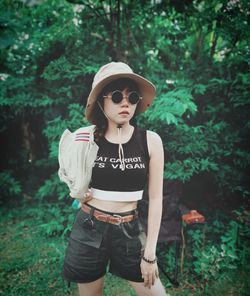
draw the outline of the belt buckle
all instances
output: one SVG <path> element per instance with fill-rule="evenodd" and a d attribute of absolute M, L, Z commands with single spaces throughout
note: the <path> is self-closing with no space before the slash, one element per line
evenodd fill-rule
<path fill-rule="evenodd" d="M 116 225 L 120 225 L 122 222 L 122 216 L 115 214 L 114 214 L 111 216 L 118 218 L 120 218 L 120 221 L 112 223 L 112 224 Z"/>

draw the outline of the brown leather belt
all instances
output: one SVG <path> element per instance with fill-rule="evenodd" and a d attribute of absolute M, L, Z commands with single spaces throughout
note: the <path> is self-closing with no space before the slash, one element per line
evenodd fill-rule
<path fill-rule="evenodd" d="M 115 214 L 111 215 L 103 212 L 96 209 L 94 209 L 93 214 L 94 217 L 98 220 L 103 222 L 110 223 L 116 225 L 120 225 L 121 223 L 125 223 L 130 222 L 137 218 L 138 217 L 137 210 L 134 215 L 121 216 L 117 214 Z M 91 213 L 92 208 L 85 204 L 83 204 L 81 208 L 83 211 L 89 214 Z"/>

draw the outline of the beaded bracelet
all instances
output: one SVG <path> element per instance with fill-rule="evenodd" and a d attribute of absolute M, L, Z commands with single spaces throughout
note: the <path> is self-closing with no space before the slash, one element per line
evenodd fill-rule
<path fill-rule="evenodd" d="M 146 262 L 150 264 L 153 264 L 157 262 L 157 258 L 156 256 L 154 260 L 150 260 L 146 258 L 143 256 L 142 255 L 142 259 Z"/>

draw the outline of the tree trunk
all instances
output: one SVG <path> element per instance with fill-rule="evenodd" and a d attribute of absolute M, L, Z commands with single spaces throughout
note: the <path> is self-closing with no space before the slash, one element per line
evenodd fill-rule
<path fill-rule="evenodd" d="M 121 5 L 120 0 L 117 0 L 117 46 L 116 50 L 117 54 L 117 59 L 120 60 L 121 60 L 121 55 L 122 57 L 121 50 L 121 29 L 120 25 L 121 21 Z"/>

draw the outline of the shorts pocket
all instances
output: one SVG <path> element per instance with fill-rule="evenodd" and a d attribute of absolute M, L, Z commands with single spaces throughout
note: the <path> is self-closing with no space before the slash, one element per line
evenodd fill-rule
<path fill-rule="evenodd" d="M 103 237 L 101 232 L 97 230 L 95 226 L 95 222 L 93 222 L 93 228 L 91 229 L 87 229 L 84 224 L 86 219 L 90 216 L 86 213 L 81 210 L 79 210 L 76 216 L 76 218 L 70 235 L 70 239 L 76 241 L 81 244 L 90 246 L 95 248 L 99 248 L 101 244 Z"/>
<path fill-rule="evenodd" d="M 135 237 L 137 238 L 130 239 L 126 241 L 126 254 L 128 257 L 129 258 L 135 258 L 139 260 L 142 252 L 142 245 L 140 240 L 139 237 Z"/>
<path fill-rule="evenodd" d="M 132 239 L 140 235 L 140 234 L 142 230 L 140 226 L 139 221 L 138 219 L 132 221 L 127 223 L 121 224 L 121 226 L 123 233 L 127 238 Z"/>
<path fill-rule="evenodd" d="M 138 219 L 135 220 L 125 224 L 124 225 L 123 234 L 127 237 L 126 242 L 126 251 L 127 255 L 135 254 L 135 256 L 140 258 L 142 252 L 143 252 L 145 245 L 146 238 L 145 234 L 142 229 L 142 228 Z"/>

